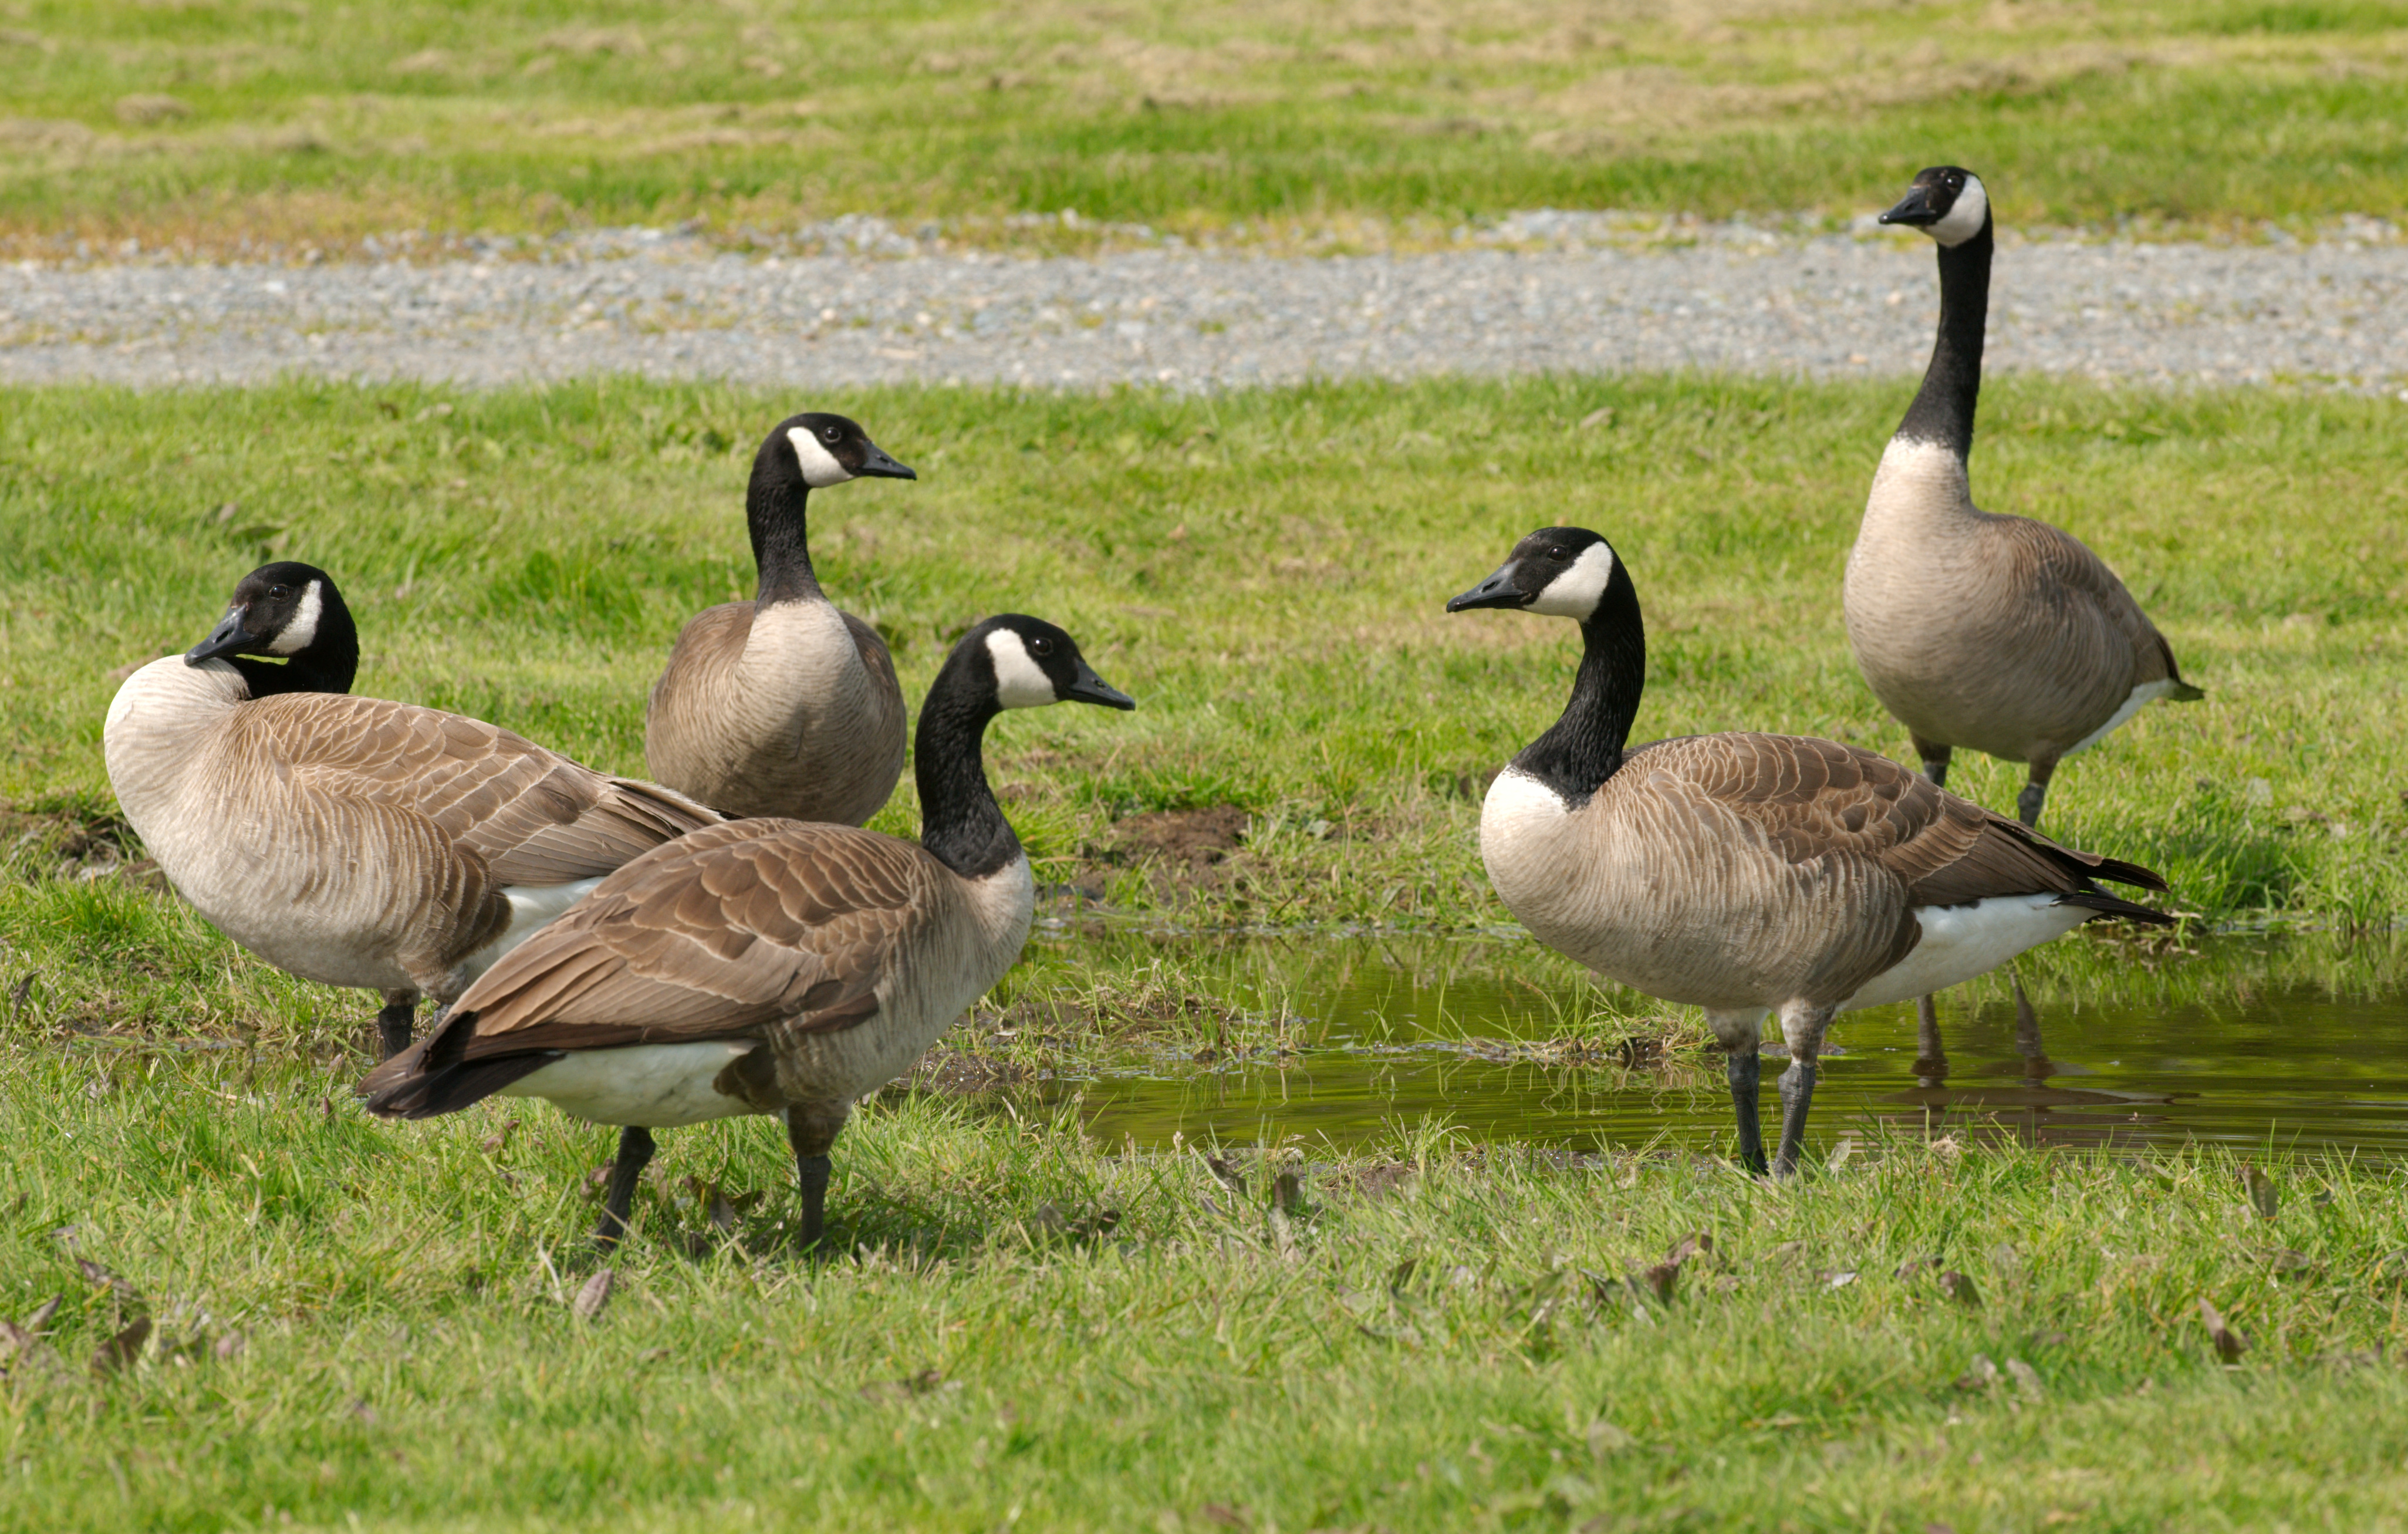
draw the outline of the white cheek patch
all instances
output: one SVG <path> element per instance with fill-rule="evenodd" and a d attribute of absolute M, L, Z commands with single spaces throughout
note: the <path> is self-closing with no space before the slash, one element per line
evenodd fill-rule
<path fill-rule="evenodd" d="M 995 666 L 999 705 L 1006 709 L 1049 706 L 1059 700 L 1053 681 L 1028 653 L 1021 636 L 1008 629 L 998 629 L 990 633 L 986 644 Z"/>
<path fill-rule="evenodd" d="M 1536 613 L 1563 616 L 1584 622 L 1594 613 L 1614 567 L 1613 552 L 1600 541 L 1585 549 L 1570 566 L 1554 579 L 1525 609 Z"/>
<path fill-rule="evenodd" d="M 322 582 L 313 580 L 307 588 L 293 618 L 269 645 L 270 652 L 289 656 L 299 652 L 314 642 L 322 609 Z"/>
<path fill-rule="evenodd" d="M 811 488 L 824 488 L 847 481 L 855 477 L 831 454 L 812 432 L 800 427 L 790 429 L 788 436 L 794 447 L 805 483 Z"/>
<path fill-rule="evenodd" d="M 1986 219 L 1988 211 L 1985 189 L 1978 178 L 1968 176 L 1965 186 L 1953 204 L 1948 214 L 1928 228 L 1928 232 L 1939 244 L 1953 248 L 1971 238 L 1979 233 Z"/>

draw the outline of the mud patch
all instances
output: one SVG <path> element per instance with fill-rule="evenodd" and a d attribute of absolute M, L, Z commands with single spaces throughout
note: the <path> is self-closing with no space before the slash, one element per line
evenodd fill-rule
<path fill-rule="evenodd" d="M 1153 863 L 1178 881 L 1191 882 L 1206 875 L 1241 847 L 1251 816 L 1243 807 L 1226 803 L 1198 810 L 1148 811 L 1114 824 L 1102 855 L 1125 865 Z"/>

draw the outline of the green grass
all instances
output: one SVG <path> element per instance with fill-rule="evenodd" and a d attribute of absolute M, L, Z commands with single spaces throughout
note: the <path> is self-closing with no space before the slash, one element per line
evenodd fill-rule
<path fill-rule="evenodd" d="M 110 670 L 194 642 L 241 572 L 272 552 L 332 568 L 365 628 L 361 691 L 469 710 L 610 768 L 639 770 L 642 694 L 683 615 L 751 585 L 738 499 L 751 443 L 796 401 L 732 390 L 619 382 L 482 394 L 294 383 L 249 392 L 14 391 L 0 400 L 0 791 L 12 800 L 0 896 L 0 1319 L 64 1302 L 0 1386 L 0 1527 L 743 1527 L 836 1518 L 859 1527 L 1921 1527 L 2400 1525 L 2408 1448 L 2401 1355 L 2401 1173 L 2276 1154 L 2280 1218 L 2252 1216 L 2220 1152 L 2119 1161 L 1881 1139 L 1842 1169 L 1776 1191 L 1686 1155 L 1571 1161 L 1402 1125 L 1370 1155 L 1315 1148 L 1283 1247 L 1255 1152 L 1238 1198 L 1195 1156 L 1088 1142 L 1073 1111 L 889 1095 L 840 1141 L 832 1217 L 844 1255 L 812 1267 L 783 1252 L 790 1168 L 763 1125 L 670 1135 L 606 1312 L 580 1322 L 586 1180 L 609 1136 L 523 1102 L 398 1128 L 366 1121 L 348 1099 L 368 1000 L 270 972 L 136 879 L 85 876 L 133 855 L 97 757 Z M 824 495 L 813 543 L 830 588 L 888 632 L 915 696 L 965 621 L 1007 607 L 1061 620 L 1140 711 L 1051 710 L 998 723 L 990 765 L 1063 912 L 1099 906 L 1153 930 L 1363 924 L 1465 934 L 1503 922 L 1472 852 L 1477 781 L 1553 715 L 1574 664 L 1568 624 L 1439 610 L 1540 522 L 1588 522 L 1617 539 L 1648 607 L 1654 675 L 1641 731 L 1785 727 L 1903 748 L 1853 672 L 1836 613 L 1839 571 L 1899 387 L 1638 378 L 1322 387 L 1205 398 L 898 389 L 835 398 L 924 478 Z M 2176 904 L 2227 922 L 2326 928 L 2266 961 L 2065 941 L 2027 966 L 2038 990 L 2136 1008 L 2302 982 L 2394 988 L 2398 942 L 2348 939 L 2399 911 L 2400 597 L 2408 587 L 2397 403 L 2267 391 L 2167 394 L 2008 379 L 1990 392 L 1974 473 L 1984 502 L 2070 526 L 2119 566 L 2211 698 L 2144 715 L 2058 776 L 2051 829 L 2169 872 Z M 1040 1033 L 996 1054 L 1039 1070 L 1178 1049 L 1288 1046 L 1281 971 L 1198 940 L 1038 945 L 990 1006 Z M 1712 1089 L 1675 1019 L 1524 949 L 1540 1042 L 1663 1039 L 1675 1080 Z M 1132 814 L 1225 803 L 1250 812 L 1247 843 L 1193 880 L 1119 853 Z M 1717 1243 L 1663 1305 L 1618 1282 L 1698 1228 Z M 2251 1340 L 2237 1369 L 2220 1367 L 2197 1312 L 2205 1296 Z M 1896 1270 L 1930 1254 L 1974 1280 L 1978 1310 Z M 93 1355 L 141 1314 L 154 1328 L 130 1367 L 95 1375 Z M 2004 805 L 2016 769 L 1968 762 L 1959 786 Z M 1416 1168 L 1399 1193 L 1352 1192 L 1380 1161 Z M 878 824 L 911 830 L 908 788 Z"/>
<path fill-rule="evenodd" d="M 814 501 L 814 551 L 831 591 L 886 631 L 914 697 L 960 628 L 984 611 L 1025 609 L 1064 623 L 1140 712 L 1061 709 L 1000 721 L 989 760 L 1045 883 L 1081 882 L 1109 906 L 1213 925 L 1333 921 L 1457 929 L 1502 921 L 1472 845 L 1481 781 L 1558 710 L 1577 657 L 1570 625 L 1520 615 L 1440 612 L 1533 525 L 1571 521 L 1607 532 L 1634 572 L 1649 620 L 1651 678 L 1640 737 L 1749 727 L 1829 736 L 1899 753 L 1906 743 L 1856 675 L 1839 619 L 1838 585 L 1874 458 L 1900 406 L 1899 386 L 1641 378 L 1327 386 L 1208 398 L 896 389 L 810 402 L 848 409 L 924 478 L 845 487 Z M 642 697 L 685 615 L 752 588 L 739 490 L 756 434 L 801 401 L 716 388 L 616 382 L 475 394 L 297 383 L 245 392 L 19 391 L 0 409 L 0 695 L 7 698 L 0 792 L 26 805 L 107 806 L 97 739 L 115 669 L 195 642 L 240 574 L 271 552 L 324 565 L 342 585 L 365 632 L 359 691 L 475 713 L 606 768 L 640 773 Z M 2225 920 L 2386 925 L 2405 907 L 2393 744 L 2408 726 L 2396 672 L 2408 553 L 2399 402 L 2256 392 L 2161 394 L 2010 379 L 1990 391 L 1973 473 L 1986 506 L 2039 515 L 2085 538 L 2121 570 L 2209 699 L 2152 709 L 2058 774 L 2047 826 L 2063 839 L 2159 867 L 2178 907 Z M 1247 846 L 1194 880 L 1118 854 L 1129 815 L 1226 803 L 1252 816 Z M 1950 785 L 1991 806 L 2011 806 L 2022 768 L 1969 757 Z M 877 824 L 911 830 L 909 781 Z"/>
<path fill-rule="evenodd" d="M 1116 1154 L 1056 1123 L 906 1097 L 864 1109 L 839 1146 L 832 1211 L 847 1254 L 814 1267 L 783 1247 L 793 1199 L 779 1138 L 747 1123 L 671 1135 L 597 1320 L 571 1312 L 596 1263 L 577 1239 L 594 1212 L 580 1193 L 608 1137 L 531 1105 L 493 1103 L 429 1125 L 379 1125 L 345 1103 L 351 1072 L 255 1054 L 7 1047 L 1 1054 L 0 1314 L 64 1296 L 49 1334 L 0 1383 L 0 1527 L 36 1529 L 746 1527 L 833 1522 L 864 1528 L 1755 1528 L 2400 1527 L 2408 1498 L 2402 1175 L 2360 1165 L 2276 1159 L 2278 1218 L 2250 1212 L 2231 1157 L 2207 1153 L 2124 1161 L 1883 1141 L 1842 1169 L 1779 1191 L 1684 1155 L 1569 1161 L 1404 1132 L 1381 1155 L 1301 1165 L 1302 1207 L 1273 1220 L 1270 1163 L 1245 1154 L 1235 1194 L 1195 1154 Z M 1698 1230 L 1713 1241 L 1660 1302 L 1628 1279 Z M 154 1329 L 130 1366 L 95 1373 L 93 1355 L 142 1314 Z M 2249 1341 L 2236 1368 L 2221 1367 L 2197 1307 L 2205 1297 Z M 1973 1281 L 1974 1307 L 1900 1268 L 1928 1256 Z"/>
<path fill-rule="evenodd" d="M 695 218 L 726 236 L 853 211 L 953 222 L 955 238 L 1029 239 L 1000 221 L 1055 209 L 1222 237 L 1422 239 L 1468 219 L 1542 205 L 1849 215 L 1885 205 L 1920 164 L 1951 158 L 1983 169 L 2008 221 L 2221 227 L 2408 208 L 2408 23 L 2393 4 L 2192 0 L 2100 7 L 2033 1 L 1879 5 L 1849 0 L 1607 7 L 1554 0 L 1426 8 L 1327 7 L 1292 0 L 1121 7 L 843 4 L 400 0 L 380 6 L 274 5 L 245 0 L 9 0 L 0 7 L 0 237 L 32 253 L 60 236 L 202 249 L 335 247 L 403 229 L 531 231 Z"/>

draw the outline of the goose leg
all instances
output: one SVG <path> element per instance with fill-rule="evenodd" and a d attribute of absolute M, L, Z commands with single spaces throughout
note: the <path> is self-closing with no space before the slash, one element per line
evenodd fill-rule
<path fill-rule="evenodd" d="M 2028 781 L 2017 796 L 2017 819 L 2028 828 L 2037 828 L 2047 794 L 2048 786 L 2057 761 L 2057 756 L 2035 753 L 2028 766 Z"/>
<path fill-rule="evenodd" d="M 801 1209 L 797 1245 L 807 1251 L 820 1243 L 824 1230 L 824 1199 L 832 1170 L 829 1152 L 849 1113 L 850 1103 L 839 1103 L 831 1108 L 822 1105 L 795 1105 L 786 1110 L 789 1140 L 796 1161 Z"/>
<path fill-rule="evenodd" d="M 1782 1009 L 1783 1032 L 1793 1061 L 1779 1082 L 1783 1109 L 1781 1136 L 1770 1171 L 1777 1181 L 1795 1175 L 1818 1071 L 1817 1062 L 1825 1033 L 1837 1007 L 1830 1005 L 1816 1006 L 1792 1002 Z"/>
<path fill-rule="evenodd" d="M 1753 1176 L 1764 1176 L 1768 1168 L 1759 1118 L 1760 1051 L 1760 1012 L 1754 1011 L 1731 1013 L 1709 1011 L 1706 1016 L 1710 1026 L 1727 1054 L 1727 1075 L 1736 1120 L 1738 1138 L 1738 1159 L 1742 1169 Z"/>
<path fill-rule="evenodd" d="M 596 1245 L 608 1251 L 624 1240 L 631 1211 L 633 1195 L 641 1174 L 656 1151 L 655 1143 L 647 1129 L 635 1125 L 623 1127 L 618 1153 L 611 1168 L 606 1194 L 604 1211 L 594 1237 Z"/>
<path fill-rule="evenodd" d="M 1916 999 L 1918 1054 L 1913 1068 L 1924 1086 L 1943 1086 L 1947 1075 L 1948 1066 L 1943 1044 L 1940 1034 L 1935 996 L 1926 995 Z"/>
<path fill-rule="evenodd" d="M 1948 1071 L 1945 1053 L 1939 1032 L 1935 997 L 1928 995 L 1917 998 L 1918 1054 L 1914 1069 L 1927 1086 L 1943 1085 Z M 1913 736 L 1913 745 L 1922 764 L 1923 774 L 1937 787 L 1943 788 L 1954 748 Z"/>
<path fill-rule="evenodd" d="M 2046 1053 L 2036 1011 L 2020 982 L 2019 976 L 2010 968 L 2010 979 L 2016 1010 L 2015 1045 L 2024 1061 L 2024 1070 L 2028 1079 L 2044 1081 L 2056 1072 Z"/>
<path fill-rule="evenodd" d="M 1951 758 L 1953 748 L 1947 744 L 1928 741 L 1919 737 L 1912 737 L 1914 747 L 1922 764 L 1924 775 L 1936 786 L 1943 787 Z"/>
<path fill-rule="evenodd" d="M 382 992 L 383 1005 L 377 1017 L 381 1056 L 388 1059 L 407 1049 L 412 1041 L 414 1012 L 418 993 L 413 989 Z"/>

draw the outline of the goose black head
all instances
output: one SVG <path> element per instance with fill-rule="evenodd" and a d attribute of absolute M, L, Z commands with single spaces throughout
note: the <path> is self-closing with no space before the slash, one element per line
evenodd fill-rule
<path fill-rule="evenodd" d="M 754 481 L 798 481 L 809 489 L 821 489 L 865 477 L 915 480 L 917 474 L 872 442 L 858 423 L 841 415 L 809 411 L 790 417 L 772 429 L 756 454 Z"/>
<path fill-rule="evenodd" d="M 963 640 L 958 651 L 981 659 L 973 661 L 973 668 L 985 670 L 999 709 L 1040 707 L 1059 702 L 1081 702 L 1127 710 L 1137 707 L 1134 699 L 1103 682 L 1082 657 L 1073 638 L 1057 626 L 1026 615 L 1006 614 L 982 621 Z"/>
<path fill-rule="evenodd" d="M 263 566 L 244 577 L 236 588 L 225 614 L 206 638 L 185 654 L 186 663 L 196 666 L 211 658 L 239 654 L 294 656 L 333 637 L 337 626 L 349 627 L 349 615 L 329 575 L 311 565 L 287 561 Z"/>
<path fill-rule="evenodd" d="M 1961 245 L 1990 226 L 1990 211 L 1985 186 L 1976 175 L 1958 166 L 1943 165 L 1928 168 L 1918 173 L 1904 197 L 1878 219 L 1880 222 L 1919 228 L 1944 248 Z"/>
<path fill-rule="evenodd" d="M 1540 529 L 1522 539 L 1503 565 L 1477 586 L 1452 598 L 1445 607 L 1449 613 L 1489 607 L 1569 617 L 1585 624 L 1597 612 L 1618 565 L 1614 552 L 1602 536 L 1587 529 L 1561 526 Z"/>

